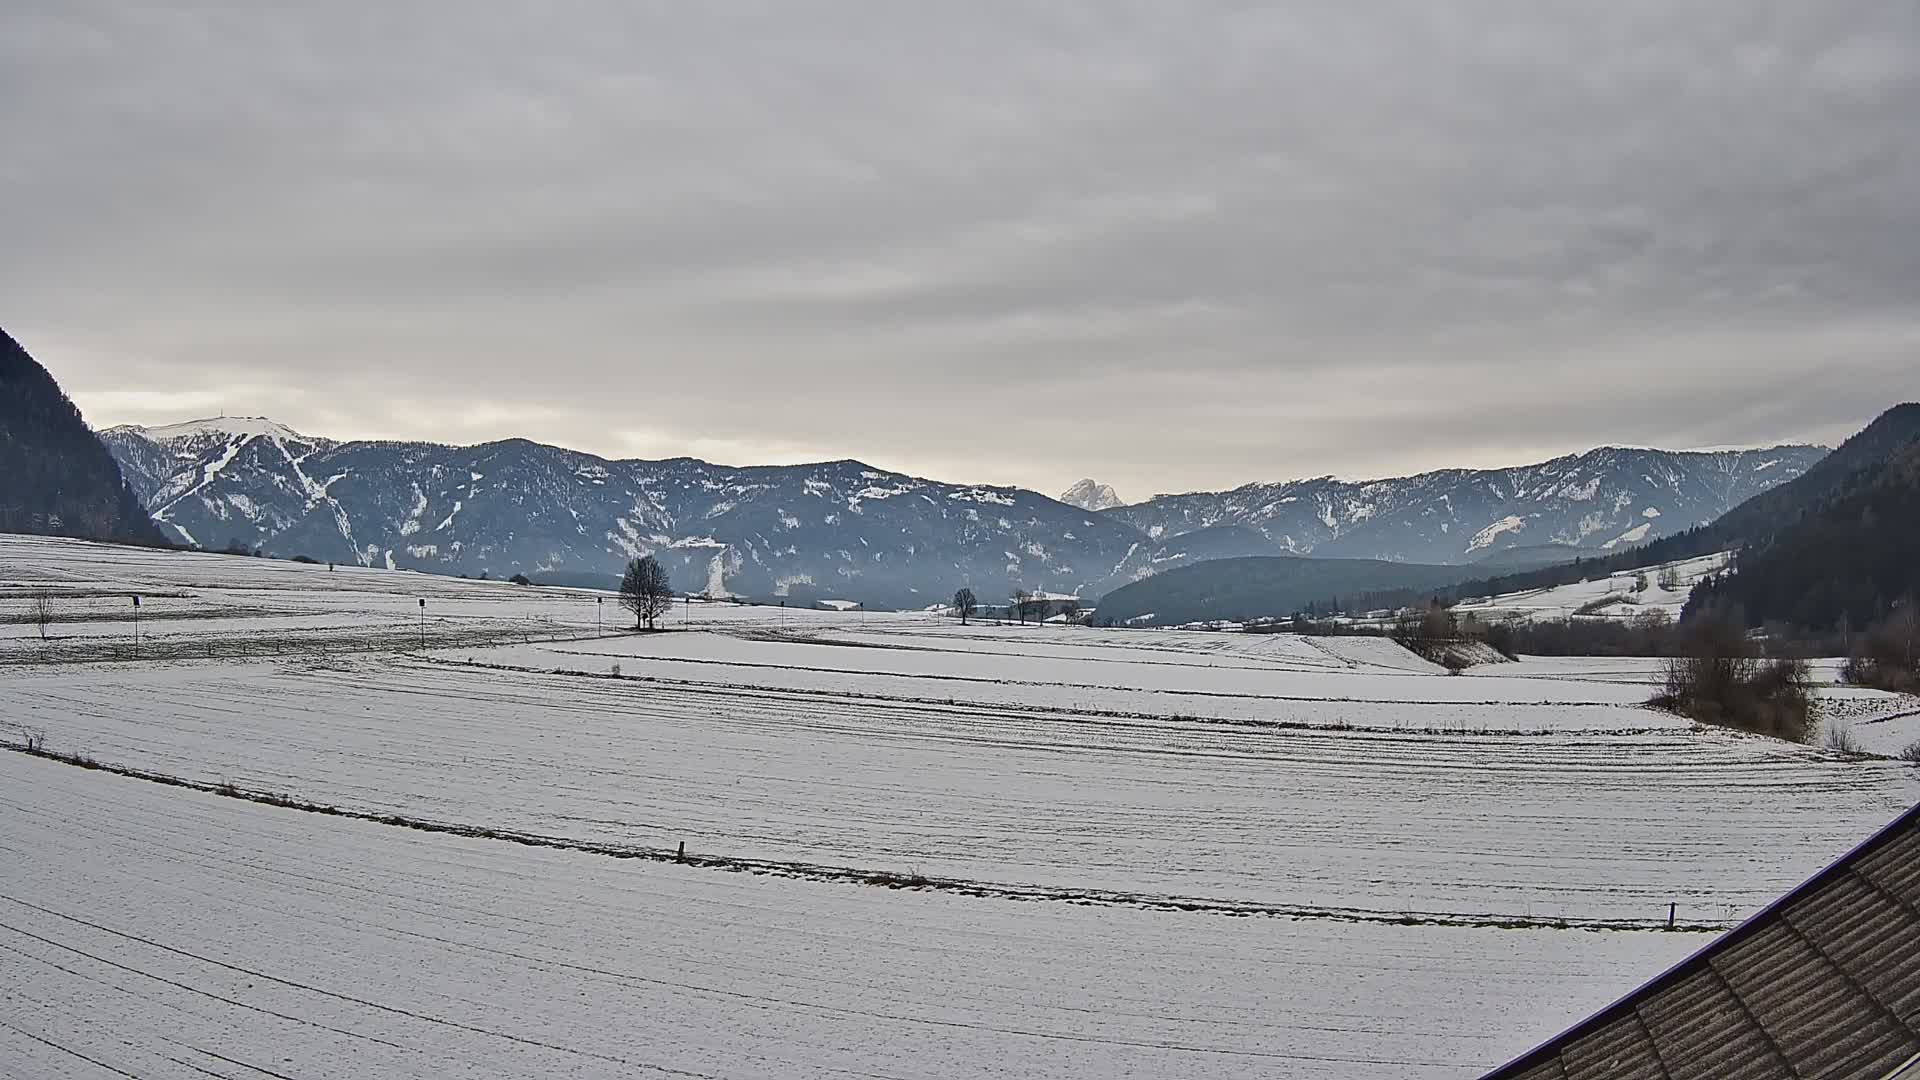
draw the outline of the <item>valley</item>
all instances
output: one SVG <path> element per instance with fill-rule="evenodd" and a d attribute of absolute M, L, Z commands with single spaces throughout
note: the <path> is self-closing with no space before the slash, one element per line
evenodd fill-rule
<path fill-rule="evenodd" d="M 0 963 L 21 995 L 0 1036 L 0 1058 L 41 1075 L 77 1050 L 134 1075 L 169 1078 L 280 1055 L 390 1076 L 477 1075 L 836 1075 L 967 1076 L 996 1054 L 1063 1076 L 1472 1076 L 1528 1047 L 1712 939 L 1920 798 L 1917 767 L 1744 736 L 1642 707 L 1658 671 L 1647 662 L 1569 658 L 1493 666 L 1456 678 L 1384 640 L 978 623 L 937 616 L 683 601 L 664 632 L 634 635 L 597 592 L 27 537 L 0 537 L 0 742 L 0 837 L 16 865 L 0 895 Z M 1920 734 L 1909 698 L 1848 688 L 1851 722 Z M 45 594 L 58 615 L 43 641 L 25 606 Z M 639 1042 L 604 1037 L 636 1015 L 661 1037 Z M 143 595 L 139 653 L 127 596 Z"/>

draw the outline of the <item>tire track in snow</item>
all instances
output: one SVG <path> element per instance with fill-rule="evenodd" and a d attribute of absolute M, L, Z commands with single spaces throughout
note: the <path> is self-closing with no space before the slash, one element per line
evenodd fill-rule
<path fill-rule="evenodd" d="M 1 893 L 1 900 L 119 938 L 231 972 L 267 981 L 292 989 L 411 1019 L 522 1044 L 673 1076 L 690 1077 L 699 1080 L 718 1080 L 713 1074 L 693 1072 L 562 1045 L 422 1013 L 283 978 L 258 969 L 230 963 L 58 911 Z M 0 922 L 0 929 L 19 934 L 133 974 L 238 1007 L 403 1050 L 411 1048 L 359 1032 L 338 1028 L 242 1002 L 101 957 L 82 949 Z"/>

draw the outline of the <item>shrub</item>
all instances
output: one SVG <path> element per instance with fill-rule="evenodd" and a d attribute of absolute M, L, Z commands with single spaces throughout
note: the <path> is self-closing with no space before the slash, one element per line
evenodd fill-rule
<path fill-rule="evenodd" d="M 1862 749 L 1850 725 L 1830 723 L 1824 725 L 1823 745 L 1826 749 L 1851 754 L 1861 754 Z"/>
<path fill-rule="evenodd" d="M 1920 739 L 1908 745 L 1897 755 L 1900 760 L 1912 763 L 1920 763 Z"/>
<path fill-rule="evenodd" d="M 1441 662 L 1443 647 L 1457 636 L 1458 630 L 1451 610 L 1435 600 L 1423 608 L 1410 609 L 1402 613 L 1389 633 L 1390 637 L 1400 645 L 1430 661 Z"/>
<path fill-rule="evenodd" d="M 1888 663 L 1873 657 L 1857 656 L 1848 659 L 1842 666 L 1840 673 L 1841 680 L 1851 684 L 1899 693 L 1920 693 L 1920 673 L 1896 663 Z"/>
<path fill-rule="evenodd" d="M 532 584 L 531 580 L 523 573 L 516 573 L 508 579 L 511 584 L 523 586 L 527 586 Z"/>
<path fill-rule="evenodd" d="M 1666 661 L 1664 690 L 1651 703 L 1701 722 L 1802 743 L 1809 741 L 1814 731 L 1814 690 L 1807 662 L 1797 658 L 1758 659 L 1756 646 L 1746 638 L 1742 619 L 1709 611 L 1685 626 L 1680 640 L 1685 652 Z"/>
<path fill-rule="evenodd" d="M 1520 652 L 1520 639 L 1524 630 L 1521 620 L 1515 619 L 1506 619 L 1487 625 L 1483 635 L 1487 644 L 1508 660 L 1518 661 Z"/>
<path fill-rule="evenodd" d="M 1902 693 L 1920 693 L 1920 619 L 1913 602 L 1907 601 L 1869 628 L 1855 644 L 1855 650 L 1840 670 L 1842 680 L 1849 683 Z"/>

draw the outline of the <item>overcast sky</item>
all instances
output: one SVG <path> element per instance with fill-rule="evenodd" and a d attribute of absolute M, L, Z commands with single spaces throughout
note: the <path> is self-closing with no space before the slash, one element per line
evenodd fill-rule
<path fill-rule="evenodd" d="M 0 322 L 60 378 L 94 425 L 262 413 L 316 434 L 468 441 L 519 435 L 614 456 L 692 455 L 737 464 L 849 457 L 946 480 L 1018 483 L 1052 493 L 1089 474 L 1131 496 L 1330 473 L 1353 477 L 1526 461 L 1607 443 L 1684 447 L 1842 438 L 1893 401 L 1920 396 L 1920 10 L 1912 1 L 1606 0 L 1590 3 L 816 2 L 166 4 L 0 0 Z"/>

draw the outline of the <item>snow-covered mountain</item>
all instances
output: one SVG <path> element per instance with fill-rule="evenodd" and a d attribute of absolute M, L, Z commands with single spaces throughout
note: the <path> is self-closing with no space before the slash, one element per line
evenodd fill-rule
<path fill-rule="evenodd" d="M 944 484 L 844 461 L 795 466 L 727 467 L 694 460 L 617 461 L 518 439 L 460 448 L 427 443 L 342 442 L 310 437 L 258 418 L 225 418 L 159 428 L 119 427 L 100 433 L 163 529 L 188 542 L 216 550 L 233 543 L 325 560 L 500 577 L 522 571 L 540 580 L 608 583 L 629 556 L 652 553 L 663 560 L 679 589 L 760 597 L 854 597 L 876 605 L 927 605 L 968 584 L 984 597 L 998 597 L 1016 587 L 1094 594 L 1187 556 L 1188 542 L 1155 546 L 1129 526 L 1017 488 Z M 1248 551 L 1211 541 L 1204 550 Z"/>
<path fill-rule="evenodd" d="M 546 581 L 608 584 L 628 557 L 651 552 L 666 562 L 678 589 L 760 597 L 850 597 L 873 605 L 924 606 L 970 585 L 984 600 L 1020 587 L 1094 597 L 1149 574 L 1210 559 L 1293 552 L 1461 564 L 1509 547 L 1565 542 L 1591 547 L 1635 543 L 1707 520 L 1747 495 L 1802 472 L 1822 451 L 1805 447 L 1720 455 L 1605 450 L 1522 469 L 1439 473 L 1361 485 L 1322 479 L 1171 497 L 1094 512 L 1018 488 L 941 483 L 845 461 L 789 466 L 730 467 L 689 459 L 619 461 L 518 439 L 464 447 L 412 442 L 344 442 L 312 437 L 262 418 L 223 418 L 155 428 L 119 427 L 100 434 L 158 524 L 172 536 L 213 550 L 237 542 L 281 555 L 497 577 L 523 572 Z"/>
<path fill-rule="evenodd" d="M 1071 506 L 1090 511 L 1104 511 L 1125 505 L 1112 486 L 1098 483 L 1089 478 L 1080 480 L 1059 497 L 1059 501 Z"/>
<path fill-rule="evenodd" d="M 1443 470 L 1402 478 L 1350 483 L 1327 477 L 1281 483 L 1255 483 L 1229 491 L 1165 495 L 1105 512 L 1159 540 L 1197 529 L 1233 525 L 1260 532 L 1282 553 L 1442 564 L 1472 562 L 1508 548 L 1553 544 L 1611 551 L 1709 522 L 1749 497 L 1800 475 L 1827 454 L 1825 447 L 1789 445 L 1764 450 L 1688 452 L 1608 447 L 1527 466 L 1489 470 Z"/>

